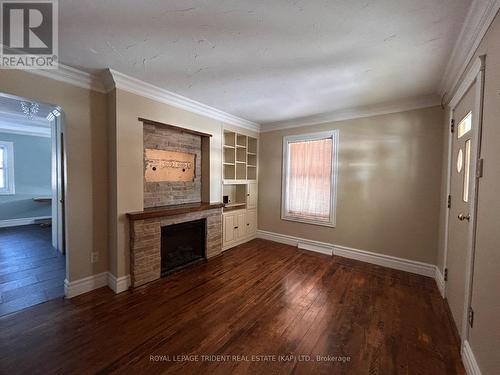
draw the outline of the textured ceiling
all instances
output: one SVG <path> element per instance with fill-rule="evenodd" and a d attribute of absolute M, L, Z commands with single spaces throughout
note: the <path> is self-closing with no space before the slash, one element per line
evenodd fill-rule
<path fill-rule="evenodd" d="M 344 109 L 418 97 L 435 93 L 471 1 L 467 0 L 417 0 L 225 1 L 219 0 L 203 1 L 65 0 L 60 2 L 60 54 L 62 62 L 91 72 L 110 68 L 248 120 L 260 123 L 289 120 Z"/>

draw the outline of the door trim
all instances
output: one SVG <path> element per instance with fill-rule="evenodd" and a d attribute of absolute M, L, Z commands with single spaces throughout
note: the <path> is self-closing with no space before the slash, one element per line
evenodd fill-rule
<path fill-rule="evenodd" d="M 472 129 L 472 138 L 474 146 L 471 151 L 471 175 L 475 177 L 470 179 L 471 205 L 471 218 L 469 230 L 469 243 L 467 247 L 466 265 L 464 306 L 462 324 L 461 347 L 468 338 L 469 329 L 468 318 L 468 310 L 471 302 L 473 275 L 477 211 L 478 181 L 476 170 L 481 148 L 482 120 L 485 63 L 486 55 L 482 55 L 476 60 L 458 88 L 455 93 L 449 104 L 450 112 L 450 122 L 453 117 L 457 105 L 472 85 L 477 82 L 475 101 L 473 111 L 473 124 L 477 124 Z M 449 132 L 448 145 L 447 193 L 448 197 L 451 192 L 451 173 L 453 167 L 452 148 L 454 133 Z M 447 208 L 447 213 L 445 221 L 444 263 L 444 268 L 447 267 L 450 212 L 450 208 Z M 446 296 L 447 286 L 445 282 L 443 295 Z"/>
<path fill-rule="evenodd" d="M 65 233 L 63 211 L 63 202 L 65 182 L 63 180 L 65 173 L 64 173 L 62 136 L 63 128 L 62 111 L 60 107 L 57 107 L 47 115 L 47 119 L 49 122 L 51 130 L 51 141 L 52 145 L 51 149 L 52 177 L 51 181 L 52 187 L 52 246 L 64 254 L 66 251 L 64 237 Z"/>

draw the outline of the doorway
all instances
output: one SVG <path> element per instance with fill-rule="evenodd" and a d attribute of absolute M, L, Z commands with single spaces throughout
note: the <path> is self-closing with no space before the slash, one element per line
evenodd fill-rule
<path fill-rule="evenodd" d="M 16 96 L 0 93 L 0 316 L 12 313 L 36 304 L 64 296 L 64 280 L 66 276 L 66 255 L 64 225 L 64 163 L 62 111 L 59 107 Z"/>
<path fill-rule="evenodd" d="M 445 286 L 445 294 L 462 343 L 467 339 L 469 327 L 472 323 L 471 308 L 471 294 L 473 278 L 476 212 L 478 178 L 480 178 L 480 144 L 482 112 L 484 57 L 480 57 L 473 66 L 450 103 L 451 130 L 449 140 L 448 191 L 448 213 L 446 226 L 447 234 L 445 249 L 445 274 L 447 278 Z"/>

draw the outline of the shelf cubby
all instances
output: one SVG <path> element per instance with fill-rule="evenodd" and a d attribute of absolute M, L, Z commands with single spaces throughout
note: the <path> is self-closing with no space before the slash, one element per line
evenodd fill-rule
<path fill-rule="evenodd" d="M 249 153 L 253 154 L 257 154 L 257 140 L 256 138 L 248 137 L 248 141 L 247 148 Z"/>
<path fill-rule="evenodd" d="M 236 179 L 239 180 L 245 180 L 246 178 L 246 163 L 236 163 Z"/>
<path fill-rule="evenodd" d="M 250 166 L 257 166 L 257 155 L 253 154 L 247 154 L 247 165 Z"/>
<path fill-rule="evenodd" d="M 240 147 L 247 147 L 247 136 L 239 134 L 237 134 L 236 137 L 236 145 Z"/>
<path fill-rule="evenodd" d="M 230 147 L 234 148 L 236 145 L 236 133 L 234 132 L 228 131 L 224 131 L 224 146 L 226 147 Z"/>
<path fill-rule="evenodd" d="M 227 199 L 227 203 L 223 204 L 225 209 L 240 209 L 246 207 L 247 193 L 247 189 L 246 185 L 230 184 L 223 186 L 223 194 Z"/>
<path fill-rule="evenodd" d="M 234 164 L 230 165 L 231 164 L 224 164 L 223 170 L 224 172 L 224 179 L 229 179 L 227 180 L 235 179 L 236 177 L 235 171 L 236 169 Z"/>
<path fill-rule="evenodd" d="M 243 162 L 247 162 L 247 158 L 246 149 L 244 148 L 237 148 L 236 151 L 236 161 Z"/>
<path fill-rule="evenodd" d="M 249 180 L 256 180 L 257 178 L 257 168 L 254 166 L 247 166 L 247 177 L 245 177 Z"/>
<path fill-rule="evenodd" d="M 233 148 L 224 148 L 224 163 L 230 163 L 234 164 L 236 160 L 235 159 L 235 149 Z"/>

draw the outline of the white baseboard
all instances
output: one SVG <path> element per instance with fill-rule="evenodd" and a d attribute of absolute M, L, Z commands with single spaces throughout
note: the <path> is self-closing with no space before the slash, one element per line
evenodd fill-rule
<path fill-rule="evenodd" d="M 257 238 L 264 239 L 272 241 L 290 245 L 294 246 L 298 246 L 298 243 L 300 239 L 297 237 L 290 236 L 272 232 L 260 230 L 258 230 L 257 234 Z"/>
<path fill-rule="evenodd" d="M 131 284 L 131 280 L 130 275 L 128 275 L 121 277 L 116 277 L 112 274 L 108 272 L 107 283 L 108 287 L 113 290 L 117 294 L 125 291 L 128 290 Z"/>
<path fill-rule="evenodd" d="M 64 286 L 65 294 L 66 298 L 72 298 L 81 294 L 86 293 L 99 288 L 106 286 L 108 278 L 107 279 L 108 272 L 104 272 L 99 274 L 94 275 L 70 282 L 66 279 L 64 282 Z"/>
<path fill-rule="evenodd" d="M 468 340 L 465 340 L 462 347 L 461 354 L 463 363 L 465 368 L 468 375 L 481 375 L 481 372 L 478 365 L 469 343 Z"/>
<path fill-rule="evenodd" d="M 441 272 L 437 266 L 436 265 L 435 272 L 435 280 L 438 288 L 443 299 L 444 297 L 445 299 L 445 282 L 443 274 Z"/>
<path fill-rule="evenodd" d="M 317 243 L 313 243 L 309 241 L 305 242 L 300 240 L 299 241 L 296 246 L 300 249 L 317 252 L 320 253 L 327 255 L 333 255 L 333 246 L 327 244 Z"/>
<path fill-rule="evenodd" d="M 295 246 L 301 249 L 312 251 L 328 255 L 332 255 L 334 246 L 323 242 L 305 239 L 297 237 L 271 232 L 260 230 L 258 230 L 257 234 L 257 238 L 259 238 L 281 243 L 290 245 Z"/>
<path fill-rule="evenodd" d="M 340 256 L 365 262 L 403 271 L 434 278 L 435 276 L 435 266 L 430 264 L 382 254 L 372 252 L 368 251 L 350 248 L 344 246 L 334 245 L 334 255 Z"/>
<path fill-rule="evenodd" d="M 332 244 L 286 235 L 260 230 L 256 233 L 258 238 L 265 239 L 277 242 L 299 247 L 303 249 L 322 253 L 323 254 L 340 256 L 390 268 L 435 278 L 436 268 L 434 265 L 416 261 L 395 257 L 358 249 Z"/>
<path fill-rule="evenodd" d="M 9 227 L 21 226 L 28 225 L 36 224 L 38 221 L 51 219 L 51 216 L 46 216 L 42 217 L 22 218 L 15 219 L 1 220 L 0 221 L 0 228 Z"/>
<path fill-rule="evenodd" d="M 105 272 L 94 275 L 70 282 L 66 279 L 64 282 L 65 298 L 72 298 L 102 287 L 107 286 L 116 293 L 120 293 L 127 290 L 130 286 L 130 275 L 117 278 L 109 272 Z"/>

